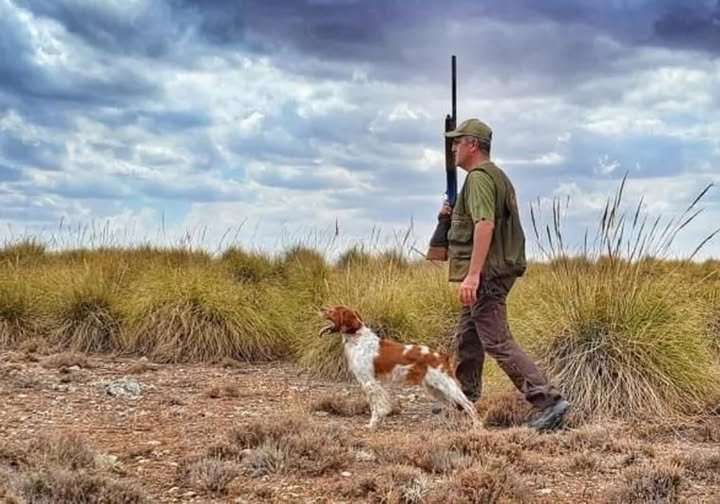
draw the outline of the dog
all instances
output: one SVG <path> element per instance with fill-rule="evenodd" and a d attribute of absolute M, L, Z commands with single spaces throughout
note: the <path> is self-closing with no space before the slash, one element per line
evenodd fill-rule
<path fill-rule="evenodd" d="M 448 355 L 431 351 L 427 346 L 406 344 L 380 338 L 370 329 L 366 327 L 357 311 L 344 306 L 322 308 L 319 315 L 331 323 L 320 331 L 321 335 L 339 333 L 343 335 L 344 353 L 350 370 L 365 392 L 371 409 L 371 416 L 368 426 L 369 430 L 375 430 L 380 423 L 392 410 L 392 401 L 386 389 L 381 385 L 381 381 L 402 381 L 415 385 L 422 385 L 430 397 L 465 411 L 471 418 L 474 426 L 483 428 L 474 405 L 461 390 L 460 384 L 456 378 Z"/>

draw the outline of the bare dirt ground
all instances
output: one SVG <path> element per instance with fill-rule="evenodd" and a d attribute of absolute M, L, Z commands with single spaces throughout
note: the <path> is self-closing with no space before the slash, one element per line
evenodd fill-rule
<path fill-rule="evenodd" d="M 314 379 L 291 363 L 246 364 L 226 362 L 213 365 L 153 365 L 137 359 L 98 355 L 48 355 L 9 351 L 0 352 L 0 501 L 13 502 L 50 502 L 62 495 L 61 482 L 73 481 L 72 474 L 99 478 L 132 488 L 134 492 L 113 491 L 117 502 L 185 502 L 527 502 L 550 503 L 613 502 L 720 502 L 720 416 L 714 415 L 674 425 L 620 423 L 576 426 L 558 433 L 539 434 L 522 427 L 489 427 L 487 432 L 472 432 L 469 423 L 457 416 L 431 415 L 431 401 L 418 389 L 393 387 L 399 409 L 376 433 L 365 430 L 368 415 L 357 384 Z M 46 448 L 63 439 L 84 445 L 92 456 L 89 462 L 68 464 L 69 455 Z M 127 395 L 110 395 L 108 385 L 121 379 L 138 381 L 141 390 L 126 389 Z M 100 484 L 96 478 L 78 502 L 92 502 Z M 494 416 L 502 419 L 502 409 L 515 407 L 508 401 L 495 406 Z"/>

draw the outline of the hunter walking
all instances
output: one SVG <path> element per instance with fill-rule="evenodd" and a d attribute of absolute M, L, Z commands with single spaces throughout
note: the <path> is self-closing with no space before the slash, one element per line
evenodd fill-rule
<path fill-rule="evenodd" d="M 539 412 L 529 425 L 538 430 L 551 430 L 560 426 L 570 405 L 546 379 L 535 364 L 512 337 L 507 319 L 506 299 L 514 283 L 526 271 L 525 239 L 519 215 L 514 188 L 507 175 L 490 160 L 492 131 L 488 125 L 477 119 L 469 119 L 444 134 L 452 143 L 455 165 L 468 172 L 453 209 L 446 203 L 441 210 L 439 220 L 450 220 L 448 239 L 449 281 L 460 283 L 459 296 L 462 306 L 455 335 L 456 374 L 466 395 L 474 402 L 481 397 L 481 383 L 485 352 L 494 358 L 516 387 Z"/>

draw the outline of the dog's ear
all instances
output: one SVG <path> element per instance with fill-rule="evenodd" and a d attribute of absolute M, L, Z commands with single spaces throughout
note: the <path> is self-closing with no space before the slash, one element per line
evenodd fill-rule
<path fill-rule="evenodd" d="M 360 330 L 362 326 L 362 321 L 357 311 L 347 308 L 346 308 L 341 311 L 340 322 L 341 332 L 348 334 L 353 334 Z"/>

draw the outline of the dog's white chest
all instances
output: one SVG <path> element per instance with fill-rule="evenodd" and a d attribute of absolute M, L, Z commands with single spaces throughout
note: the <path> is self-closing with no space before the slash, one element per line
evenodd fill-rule
<path fill-rule="evenodd" d="M 379 338 L 367 329 L 363 329 L 357 335 L 351 336 L 345 336 L 344 351 L 351 371 L 360 382 L 374 378 L 374 362 L 379 352 Z"/>

